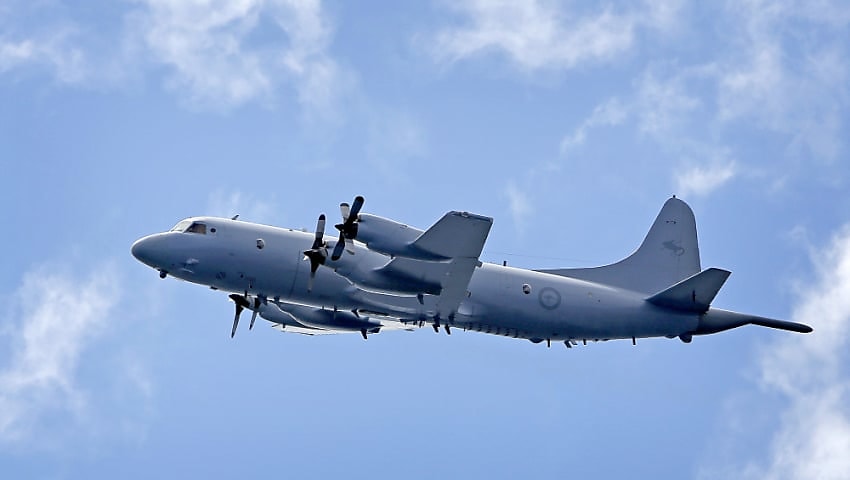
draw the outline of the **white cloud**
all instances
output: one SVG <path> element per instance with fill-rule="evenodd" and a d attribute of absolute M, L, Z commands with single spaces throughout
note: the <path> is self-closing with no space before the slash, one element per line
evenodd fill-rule
<path fill-rule="evenodd" d="M 313 108 L 327 108 L 338 89 L 339 69 L 327 53 L 331 33 L 318 1 L 260 0 L 243 0 L 236 2 L 225 0 L 141 0 L 146 7 L 140 14 L 133 17 L 144 40 L 156 60 L 173 68 L 172 86 L 178 90 L 188 92 L 194 102 L 222 106 L 238 105 L 253 100 L 270 98 L 281 77 L 289 77 L 294 83 L 301 103 Z M 248 38 L 265 30 L 270 39 L 267 45 L 257 45 Z"/>
<path fill-rule="evenodd" d="M 310 113 L 329 114 L 338 95 L 351 84 L 348 76 L 327 53 L 332 32 L 319 1 L 273 0 L 243 0 L 236 2 L 225 0 L 141 0 L 147 8 L 135 17 L 140 33 L 156 60 L 174 68 L 174 74 L 170 82 L 177 91 L 189 93 L 192 103 L 217 107 L 229 107 L 256 100 L 270 101 L 279 87 L 287 81 L 292 83 L 299 101 Z M 268 39 L 266 44 L 251 40 L 250 36 L 265 35 Z"/>
<path fill-rule="evenodd" d="M 607 101 L 597 106 L 589 117 L 569 135 L 565 136 L 561 142 L 560 149 L 562 154 L 583 144 L 587 137 L 588 131 L 594 128 L 602 126 L 614 126 L 622 124 L 626 119 L 629 114 L 629 109 L 625 106 L 616 98 L 612 98 Z"/>
<path fill-rule="evenodd" d="M 801 301 L 795 308 L 792 316 L 795 321 L 812 324 L 816 332 L 801 339 L 785 338 L 777 345 L 765 350 L 760 361 L 762 385 L 785 395 L 792 404 L 784 414 L 782 425 L 773 443 L 771 460 L 765 468 L 767 475 L 773 478 L 845 478 L 850 468 L 850 404 L 850 358 L 847 354 L 849 339 L 846 334 L 850 329 L 850 226 L 845 226 L 834 238 L 827 250 L 813 253 L 819 277 L 813 286 L 803 291 Z"/>
<path fill-rule="evenodd" d="M 173 88 L 188 92 L 194 102 L 216 101 L 226 105 L 239 104 L 254 98 L 269 95 L 271 83 L 259 52 L 247 50 L 243 44 L 244 36 L 253 29 L 258 19 L 259 2 L 250 1 L 230 2 L 146 0 L 146 13 L 138 17 L 145 42 L 156 60 L 172 67 L 176 72 L 170 81 Z"/>
<path fill-rule="evenodd" d="M 89 86 L 101 84 L 124 85 L 133 72 L 165 71 L 166 87 L 174 91 L 185 103 L 198 108 L 226 109 L 252 102 L 273 103 L 280 89 L 293 89 L 296 98 L 309 114 L 331 114 L 340 93 L 352 85 L 351 77 L 328 53 L 332 30 L 318 0 L 133 0 L 121 18 L 111 19 L 116 28 L 104 28 L 75 22 L 72 7 L 51 9 L 43 4 L 21 4 L 0 16 L 0 29 L 7 26 L 10 31 L 24 30 L 24 34 L 0 33 L 0 73 L 31 66 L 49 67 L 61 83 Z M 34 28 L 16 28 L 25 20 L 41 26 Z"/>
<path fill-rule="evenodd" d="M 666 142 L 679 136 L 682 131 L 686 130 L 685 125 L 688 118 L 697 113 L 702 106 L 702 102 L 698 94 L 690 91 L 691 80 L 705 75 L 705 68 L 698 68 L 694 69 L 684 68 L 674 72 L 665 71 L 657 72 L 650 66 L 641 75 L 637 82 L 635 108 L 639 121 L 639 131 L 661 142 Z"/>
<path fill-rule="evenodd" d="M 847 60 L 848 45 L 844 40 L 850 20 L 850 7 L 836 2 L 819 2 L 817 9 L 804 2 L 752 2 L 730 2 L 727 9 L 719 10 L 716 22 L 724 24 L 724 35 L 715 46 L 689 63 L 680 60 L 650 59 L 644 70 L 633 79 L 633 91 L 628 95 L 617 94 L 599 103 L 594 112 L 576 129 L 563 138 L 560 145 L 562 154 L 586 142 L 593 128 L 606 125 L 597 115 L 616 99 L 625 116 L 635 118 L 637 131 L 660 147 L 664 154 L 659 158 L 681 171 L 673 176 L 681 194 L 705 195 L 744 172 L 764 172 L 773 178 L 759 178 L 760 184 L 776 190 L 794 181 L 793 167 L 781 168 L 786 158 L 741 156 L 738 146 L 748 149 L 742 133 L 763 135 L 768 133 L 784 145 L 787 157 L 828 165 L 839 157 L 845 146 L 846 112 L 850 103 L 850 64 Z"/>
<path fill-rule="evenodd" d="M 0 442 L 18 444 L 41 438 L 45 444 L 49 444 L 48 437 L 58 434 L 55 422 L 73 422 L 85 416 L 88 404 L 86 392 L 78 386 L 76 378 L 78 367 L 84 352 L 103 331 L 120 296 L 120 290 L 112 268 L 96 268 L 88 278 L 75 278 L 65 273 L 58 273 L 54 267 L 38 269 L 26 275 L 14 298 L 14 314 L 20 318 L 10 318 L 4 336 L 8 337 L 11 353 L 8 363 L 0 371 Z"/>
<path fill-rule="evenodd" d="M 504 193 L 507 198 L 509 210 L 515 225 L 522 232 L 529 216 L 533 211 L 533 207 L 529 197 L 526 193 L 518 188 L 515 183 L 511 182 L 507 186 Z"/>
<path fill-rule="evenodd" d="M 724 122 L 754 121 L 762 128 L 791 136 L 790 149 L 812 154 L 813 158 L 829 161 L 836 159 L 844 145 L 842 116 L 850 102 L 850 66 L 846 38 L 850 15 L 850 7 L 844 2 L 798 2 L 794 1 L 774 2 L 751 1 L 741 4 L 731 4 L 729 15 L 732 34 L 724 55 L 717 60 L 718 116 Z"/>
<path fill-rule="evenodd" d="M 8 70 L 18 65 L 31 59 L 34 54 L 34 47 L 33 42 L 27 40 L 16 43 L 14 42 L 6 42 L 0 43 L 0 72 Z"/>
<path fill-rule="evenodd" d="M 73 46 L 74 30 L 66 27 L 58 27 L 48 34 L 40 34 L 32 38 L 14 40 L 0 36 L 0 74 L 29 65 L 44 68 L 52 71 L 57 81 L 67 84 L 80 84 L 88 80 L 90 75 L 90 69 L 85 53 L 80 48 Z"/>
<path fill-rule="evenodd" d="M 675 175 L 676 189 L 679 195 L 683 197 L 707 195 L 725 184 L 735 176 L 737 172 L 737 168 L 734 162 L 727 163 L 710 166 L 695 166 Z"/>
<path fill-rule="evenodd" d="M 290 49 L 283 53 L 283 65 L 297 79 L 297 88 L 300 102 L 326 114 L 341 92 L 350 88 L 352 83 L 351 74 L 341 69 L 328 53 L 332 32 L 329 22 L 322 10 L 320 0 L 286 0 L 280 2 L 275 14 L 275 20 L 282 30 L 286 32 L 289 38 Z"/>
<path fill-rule="evenodd" d="M 583 63 L 609 59 L 630 49 L 635 42 L 636 30 L 641 27 L 665 28 L 673 24 L 679 2 L 650 2 L 642 12 L 616 13 L 610 6 L 592 14 L 579 16 L 566 11 L 553 2 L 538 0 L 519 2 L 500 0 L 470 0 L 452 3 L 451 7 L 467 18 L 467 25 L 445 29 L 437 33 L 433 50 L 436 57 L 443 60 L 455 61 L 494 50 L 504 53 L 516 64 L 524 70 L 549 69 L 569 69 Z"/>
<path fill-rule="evenodd" d="M 318 0 L 242 0 L 235 2 L 227 0 L 139 0 L 147 7 L 133 17 L 138 34 L 142 36 L 154 59 L 175 69 L 170 84 L 179 92 L 188 92 L 193 103 L 200 106 L 227 107 L 240 105 L 250 101 L 271 101 L 279 87 L 291 84 L 296 91 L 298 100 L 308 113 L 326 116 L 331 114 L 336 100 L 352 83 L 350 75 L 339 67 L 328 51 L 332 36 L 332 30 Z M 265 44 L 251 37 L 265 37 Z"/>
<path fill-rule="evenodd" d="M 738 467 L 739 472 L 733 474 L 734 467 L 725 473 L 735 477 L 781 479 L 845 479 L 850 471 L 850 393 L 850 358 L 848 354 L 850 323 L 850 225 L 846 225 L 835 235 L 828 249 L 812 252 L 818 275 L 800 294 L 800 301 L 793 309 L 792 320 L 814 326 L 814 333 L 802 336 L 788 334 L 762 350 L 759 360 L 759 384 L 766 391 L 779 394 L 788 405 L 775 415 L 780 422 L 770 444 L 768 458 L 763 462 L 752 462 Z M 751 408 L 762 408 L 761 404 Z"/>

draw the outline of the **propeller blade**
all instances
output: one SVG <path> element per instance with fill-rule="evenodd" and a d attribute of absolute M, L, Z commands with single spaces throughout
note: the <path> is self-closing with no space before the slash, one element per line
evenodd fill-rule
<path fill-rule="evenodd" d="M 308 292 L 312 291 L 312 287 L 315 274 L 319 266 L 325 264 L 328 254 L 327 247 L 323 240 L 324 231 L 326 218 L 324 214 L 321 214 L 318 219 L 314 241 L 310 250 L 303 251 L 304 256 L 310 260 L 310 277 L 308 285 Z"/>
<path fill-rule="evenodd" d="M 228 296 L 235 304 L 235 313 L 233 325 L 231 334 L 231 338 L 233 338 L 235 334 L 241 314 L 245 308 L 250 305 L 247 299 L 247 293 L 243 296 L 244 295 L 232 294 Z"/>
<path fill-rule="evenodd" d="M 333 261 L 337 261 L 342 256 L 343 250 L 346 246 L 346 240 L 344 235 L 341 231 L 339 239 L 334 247 L 331 258 Z"/>
<path fill-rule="evenodd" d="M 235 314 L 235 315 L 232 328 L 231 337 L 232 338 L 234 337 L 238 324 L 240 316 L 244 308 L 240 303 L 236 303 Z"/>
<path fill-rule="evenodd" d="M 353 216 L 355 220 L 359 214 L 359 212 L 363 205 L 365 200 L 363 196 L 357 196 L 354 201 L 351 207 L 351 212 L 350 210 L 349 218 Z"/>
<path fill-rule="evenodd" d="M 311 249 L 317 249 L 322 246 L 323 241 L 323 237 L 325 226 L 325 214 L 320 214 L 317 224 L 314 241 Z"/>
<path fill-rule="evenodd" d="M 343 222 L 335 225 L 335 228 L 341 232 L 341 239 L 351 240 L 357 237 L 359 213 L 365 201 L 362 196 L 357 196 L 351 206 L 346 203 L 340 204 L 340 211 L 342 216 Z M 346 245 L 345 249 L 351 253 L 354 253 L 351 245 Z M 341 251 L 338 253 L 341 255 Z"/>
<path fill-rule="evenodd" d="M 251 321 L 249 325 L 249 331 L 252 330 L 254 324 L 257 317 L 259 308 L 261 301 L 260 297 L 255 297 L 254 302 L 254 308 L 252 314 Z"/>

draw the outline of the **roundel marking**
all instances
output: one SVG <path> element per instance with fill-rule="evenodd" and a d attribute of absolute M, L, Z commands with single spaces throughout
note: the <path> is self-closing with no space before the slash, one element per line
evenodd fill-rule
<path fill-rule="evenodd" d="M 559 292 L 553 288 L 549 287 L 545 287 L 540 290 L 538 297 L 540 305 L 544 308 L 548 310 L 553 310 L 559 306 L 561 302 L 561 296 Z"/>

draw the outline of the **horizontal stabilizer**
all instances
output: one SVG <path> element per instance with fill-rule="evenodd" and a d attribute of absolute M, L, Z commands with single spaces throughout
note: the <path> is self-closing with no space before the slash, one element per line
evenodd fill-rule
<path fill-rule="evenodd" d="M 648 298 L 648 302 L 663 307 L 699 313 L 707 312 L 711 303 L 729 276 L 732 272 L 716 268 L 709 268 L 686 279 Z"/>

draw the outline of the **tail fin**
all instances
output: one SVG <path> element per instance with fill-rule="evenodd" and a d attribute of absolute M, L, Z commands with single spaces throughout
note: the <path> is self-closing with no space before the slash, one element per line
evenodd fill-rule
<path fill-rule="evenodd" d="M 606 284 L 646 294 L 654 294 L 701 271 L 695 218 L 692 211 L 686 203 L 672 196 L 664 205 L 641 245 L 633 254 L 614 264 L 592 268 L 585 268 L 546 270 L 542 272 Z"/>

